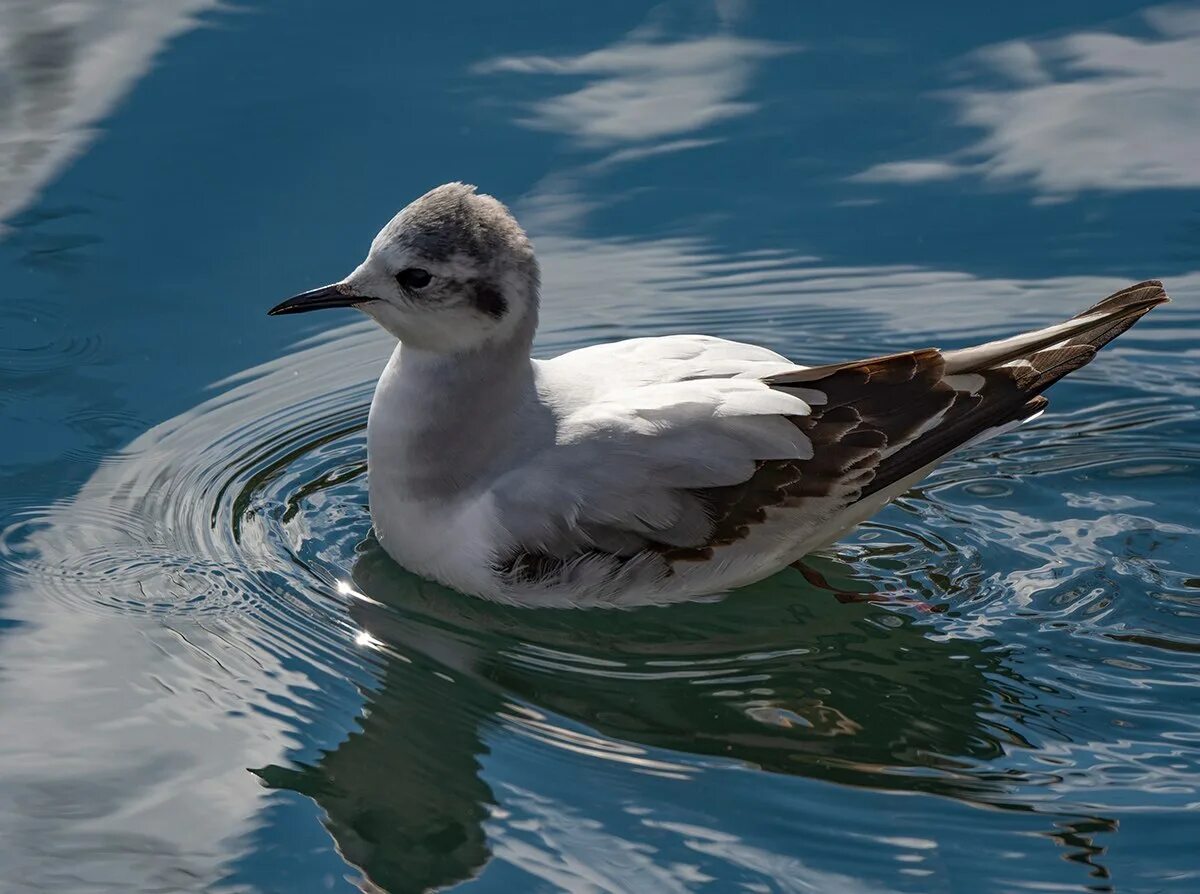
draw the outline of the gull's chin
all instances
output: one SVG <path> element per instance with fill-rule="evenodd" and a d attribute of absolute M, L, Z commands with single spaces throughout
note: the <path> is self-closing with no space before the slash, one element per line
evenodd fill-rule
<path fill-rule="evenodd" d="M 419 340 L 419 335 L 409 316 L 386 300 L 368 300 L 356 304 L 355 308 L 370 318 L 383 329 L 396 338 L 404 342 L 412 344 Z"/>

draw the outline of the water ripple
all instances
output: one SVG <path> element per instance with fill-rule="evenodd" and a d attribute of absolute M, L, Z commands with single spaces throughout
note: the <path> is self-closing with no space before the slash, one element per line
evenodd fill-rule
<path fill-rule="evenodd" d="M 290 355 L 220 383 L 217 397 L 146 432 L 106 461 L 73 499 L 22 512 L 0 534 L 0 569 L 68 613 L 153 621 L 177 639 L 163 651 L 188 671 L 154 677 L 164 692 L 200 691 L 223 719 L 256 717 L 289 729 L 298 753 L 255 771 L 270 788 L 298 791 L 317 801 L 342 854 L 383 887 L 440 886 L 472 876 L 492 857 L 562 884 L 584 878 L 579 856 L 609 849 L 641 853 L 599 820 L 572 837 L 579 809 L 545 787 L 586 774 L 590 792 L 648 835 L 692 850 L 715 878 L 732 871 L 841 884 L 829 870 L 724 837 L 704 806 L 705 780 L 718 773 L 727 808 L 787 818 L 790 834 L 820 840 L 832 809 L 877 845 L 868 859 L 900 861 L 915 873 L 938 853 L 921 837 L 899 835 L 865 796 L 879 791 L 930 795 L 938 803 L 999 809 L 1012 834 L 980 847 L 1026 856 L 1045 845 L 1102 867 L 1095 836 L 1112 833 L 1117 810 L 1184 809 L 1200 800 L 1198 612 L 1200 570 L 1189 550 L 1198 530 L 1183 494 L 1200 471 L 1192 365 L 1136 355 L 1160 330 L 1055 396 L 1053 413 L 1013 434 L 975 447 L 811 564 L 828 583 L 817 586 L 792 570 L 723 600 L 632 612 L 585 613 L 509 609 L 462 597 L 398 569 L 368 535 L 363 436 L 372 384 L 390 345 L 365 326 L 352 326 L 302 345 Z M 837 271 L 785 253 L 720 260 L 691 249 L 695 268 L 677 267 L 678 252 L 657 250 L 641 288 L 659 296 L 687 287 L 696 270 L 715 277 L 712 300 L 748 299 L 718 314 L 701 300 L 629 320 L 597 311 L 552 327 L 545 350 L 621 335 L 704 327 L 747 339 L 769 333 L 787 353 L 819 360 L 850 352 L 866 321 L 896 323 L 895 295 L 921 281 L 911 270 Z M 328 681 L 354 679 L 366 704 L 352 729 L 313 734 L 314 717 L 338 714 Z M 630 775 L 681 802 L 692 796 L 693 823 L 648 804 Z M 935 834 L 941 808 L 913 801 L 911 823 Z M 919 319 L 873 346 L 885 349 L 921 341 Z M 768 292 L 805 283 L 812 302 L 771 302 Z M 923 281 L 951 307 L 951 292 L 972 283 L 952 277 Z M 112 429 L 124 419 L 83 413 L 72 424 Z M 483 769 L 492 750 L 504 754 L 505 775 L 497 784 Z M 660 872 L 663 890 L 688 887 L 687 871 Z M 858 305 L 828 293 L 861 286 L 868 290 Z M 838 785 L 834 800 L 813 792 Z"/>
<path fill-rule="evenodd" d="M 15 301 L 7 303 L 0 311 L 0 369 L 6 377 L 36 378 L 53 371 L 76 367 L 87 362 L 97 354 L 101 346 L 101 340 L 93 335 L 75 335 L 70 333 L 71 321 L 61 310 L 48 301 L 30 302 Z"/>

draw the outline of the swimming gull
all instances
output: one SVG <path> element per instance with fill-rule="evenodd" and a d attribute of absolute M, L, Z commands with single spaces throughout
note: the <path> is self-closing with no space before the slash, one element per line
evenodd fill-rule
<path fill-rule="evenodd" d="M 375 390 L 368 421 L 369 500 L 376 536 L 387 553 L 411 570 L 478 597 L 531 606 L 625 606 L 676 601 L 729 590 L 771 575 L 836 540 L 924 477 L 952 452 L 1038 415 L 1048 402 L 1039 394 L 1168 298 L 1156 280 L 1129 286 L 1065 322 L 1010 338 L 959 350 L 922 349 L 806 369 L 763 347 L 698 334 L 637 338 L 587 347 L 547 360 L 530 359 L 539 305 L 539 269 L 532 244 L 504 204 L 466 184 L 454 183 L 435 188 L 398 213 L 375 238 L 365 260 L 343 280 L 290 298 L 270 310 L 271 315 L 341 307 L 359 308 L 399 340 Z"/>

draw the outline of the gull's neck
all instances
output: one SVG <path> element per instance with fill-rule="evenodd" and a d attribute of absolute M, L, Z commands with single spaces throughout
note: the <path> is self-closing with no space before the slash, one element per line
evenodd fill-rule
<path fill-rule="evenodd" d="M 521 442 L 519 436 L 526 409 L 535 401 L 533 370 L 526 339 L 514 339 L 468 352 L 450 355 L 399 344 L 380 378 L 371 407 L 368 429 L 368 462 L 373 505 L 385 493 L 407 499 L 447 499 L 487 483 Z"/>

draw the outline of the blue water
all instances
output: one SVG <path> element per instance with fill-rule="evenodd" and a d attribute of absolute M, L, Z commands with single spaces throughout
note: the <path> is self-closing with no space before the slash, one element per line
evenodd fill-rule
<path fill-rule="evenodd" d="M 1006 5 L 750 2 L 638 4 L 218 4 L 209 0 L 6 0 L 0 9 L 0 651 L 0 891 L 412 892 L 1188 892 L 1200 890 L 1200 566 L 1196 545 L 1200 472 L 1200 5 L 1087 2 Z M 364 426 L 372 387 L 390 343 L 351 313 L 268 320 L 264 311 L 282 297 L 344 275 L 393 211 L 438 182 L 467 180 L 507 201 L 534 236 L 545 272 L 542 354 L 620 337 L 693 330 L 766 344 L 807 364 L 935 344 L 951 347 L 1062 319 L 1131 281 L 1161 277 L 1174 297 L 1051 393 L 1051 410 L 1032 425 L 968 451 L 813 563 L 834 588 L 875 598 L 845 602 L 791 570 L 722 600 L 622 613 L 523 611 L 486 606 L 396 568 L 368 535 Z"/>

